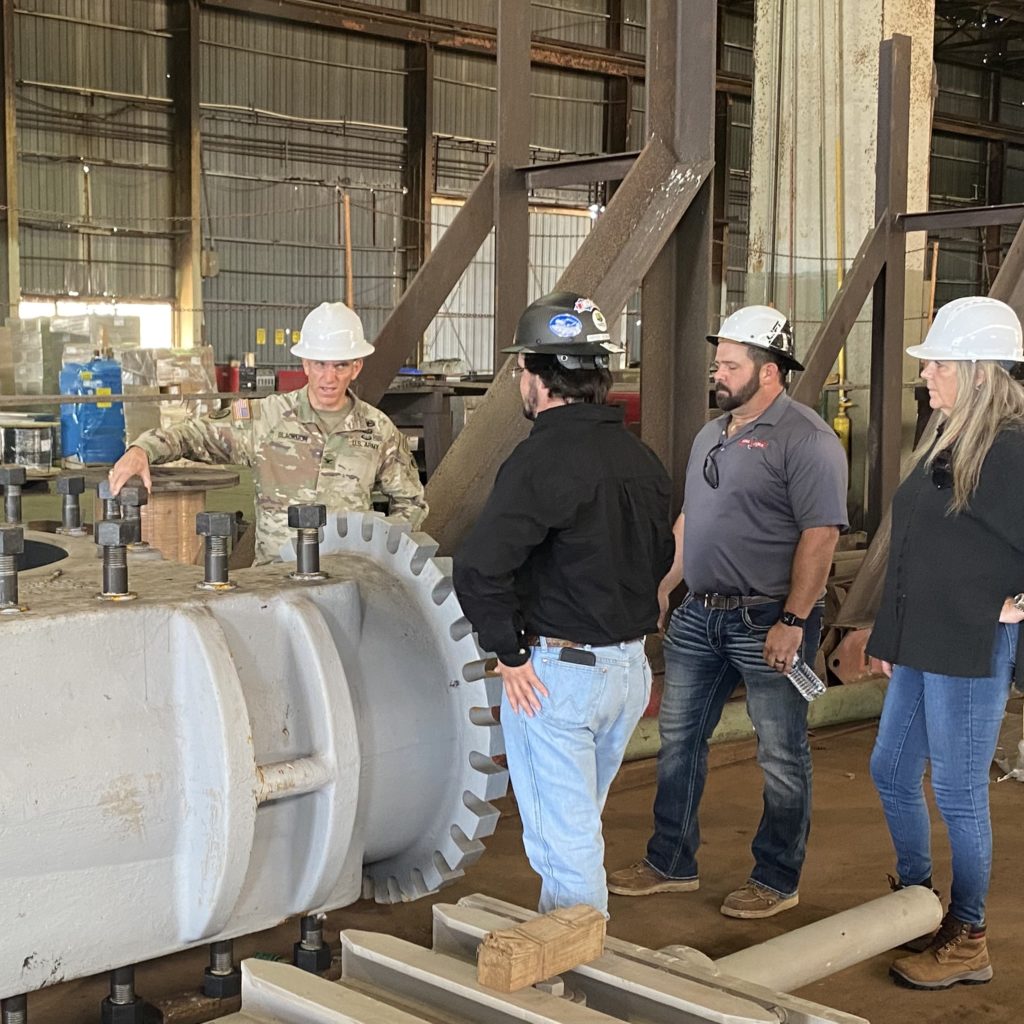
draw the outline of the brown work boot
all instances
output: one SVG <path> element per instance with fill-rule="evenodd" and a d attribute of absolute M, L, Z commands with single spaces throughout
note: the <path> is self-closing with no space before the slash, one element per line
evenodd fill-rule
<path fill-rule="evenodd" d="M 797 892 L 785 897 L 750 880 L 741 888 L 730 893 L 724 900 L 720 910 L 723 915 L 735 918 L 748 919 L 768 918 L 798 905 L 799 899 Z"/>
<path fill-rule="evenodd" d="M 982 984 L 991 980 L 993 973 L 987 949 L 985 930 L 961 921 L 947 913 L 929 949 L 923 952 L 896 960 L 890 968 L 890 975 L 898 985 L 916 989 L 944 989 L 956 984 Z"/>
<path fill-rule="evenodd" d="M 610 893 L 628 896 L 641 896 L 664 892 L 689 892 L 699 889 L 699 882 L 698 878 L 686 879 L 673 879 L 662 874 L 651 866 L 643 859 L 612 873 L 607 878 L 607 887 Z"/>

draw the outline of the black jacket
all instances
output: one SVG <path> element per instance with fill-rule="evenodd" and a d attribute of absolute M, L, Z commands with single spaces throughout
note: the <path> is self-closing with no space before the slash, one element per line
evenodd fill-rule
<path fill-rule="evenodd" d="M 890 553 L 881 604 L 867 649 L 870 654 L 890 662 L 944 675 L 984 677 L 990 675 L 996 624 L 1005 598 L 1024 591 L 1024 503 L 1020 497 L 1024 478 L 1024 432 L 1007 429 L 998 435 L 984 462 L 978 486 L 966 513 L 953 515 L 947 511 L 952 492 L 948 481 L 939 489 L 922 460 L 900 486 L 893 500 Z"/>
<path fill-rule="evenodd" d="M 539 413 L 529 437 L 521 442 L 501 467 L 488 502 L 455 557 L 453 580 L 465 613 L 479 634 L 480 645 L 511 666 L 526 662 L 523 634 L 557 637 L 596 646 L 636 639 L 655 629 L 658 615 L 657 586 L 674 559 L 669 477 L 654 453 L 624 428 L 620 407 L 573 403 Z"/>

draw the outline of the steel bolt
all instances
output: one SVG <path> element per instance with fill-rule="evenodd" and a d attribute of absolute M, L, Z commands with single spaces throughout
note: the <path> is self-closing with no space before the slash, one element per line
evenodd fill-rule
<path fill-rule="evenodd" d="M 288 506 L 288 525 L 296 531 L 296 570 L 289 574 L 289 578 L 301 581 L 312 581 L 326 578 L 327 574 L 320 570 L 319 531 L 326 523 L 326 507 L 321 504 L 301 504 Z"/>
<path fill-rule="evenodd" d="M 24 610 L 19 603 L 17 557 L 24 552 L 24 534 L 22 526 L 0 526 L 0 611 L 8 612 Z"/>
<path fill-rule="evenodd" d="M 132 523 L 135 531 L 133 539 L 129 542 L 133 548 L 149 547 L 142 539 L 141 506 L 148 503 L 149 492 L 138 476 L 129 479 L 121 488 L 117 496 L 118 501 L 121 507 L 121 517 L 126 521 Z"/>
<path fill-rule="evenodd" d="M 116 495 L 112 491 L 110 486 L 109 477 L 100 481 L 96 486 L 97 495 L 102 503 L 103 519 L 108 520 L 121 519 L 121 505 Z"/>
<path fill-rule="evenodd" d="M 311 973 L 321 973 L 330 967 L 331 959 L 330 948 L 323 943 L 322 917 L 318 915 L 304 915 L 300 922 L 300 941 L 293 945 L 293 964 Z"/>
<path fill-rule="evenodd" d="M 136 1001 L 134 986 L 134 966 L 126 966 L 112 970 L 110 976 L 110 1000 L 116 1005 L 126 1005 Z"/>
<path fill-rule="evenodd" d="M 22 509 L 22 488 L 28 478 L 24 466 L 0 466 L 0 483 L 4 488 L 4 498 L 5 522 L 12 524 L 21 523 Z"/>
<path fill-rule="evenodd" d="M 3 999 L 0 1003 L 0 1023 L 5 1024 L 27 1024 L 28 1019 L 27 1012 L 27 995 L 18 995 Z"/>
<path fill-rule="evenodd" d="M 126 549 L 134 534 L 135 526 L 129 521 L 121 519 L 108 520 L 104 519 L 94 523 L 94 536 L 96 544 L 102 548 L 102 590 L 98 597 L 108 600 L 130 600 L 137 596 L 128 590 L 128 573 Z"/>
<path fill-rule="evenodd" d="M 233 944 L 231 939 L 210 943 L 210 964 L 204 972 L 203 991 L 208 997 L 222 999 L 239 995 L 241 988 L 241 971 L 234 965 L 233 954 Z"/>
<path fill-rule="evenodd" d="M 196 534 L 205 538 L 204 557 L 204 580 L 197 585 L 198 589 L 213 590 L 223 590 L 234 589 L 237 585 L 229 581 L 228 564 L 228 542 L 235 534 L 235 518 L 231 513 L 203 511 L 196 515 Z"/>
<path fill-rule="evenodd" d="M 57 532 L 73 536 L 83 536 L 87 532 L 82 525 L 80 495 L 84 493 L 85 485 L 84 476 L 62 476 L 57 479 L 56 484 L 57 493 L 62 495 L 62 524 Z"/>

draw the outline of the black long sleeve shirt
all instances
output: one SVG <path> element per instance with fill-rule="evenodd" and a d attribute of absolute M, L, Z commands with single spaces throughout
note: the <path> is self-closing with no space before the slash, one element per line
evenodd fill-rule
<path fill-rule="evenodd" d="M 900 485 L 893 500 L 890 551 L 881 604 L 867 648 L 870 655 L 897 664 L 944 675 L 982 677 L 990 675 L 997 621 L 1005 598 L 1024 591 L 1024 519 L 1019 491 L 1024 475 L 1024 431 L 1006 428 L 996 438 L 983 463 L 978 485 L 966 511 L 955 515 L 947 511 L 952 493 L 947 481 L 939 488 L 922 460 Z"/>
<path fill-rule="evenodd" d="M 674 560 L 669 476 L 653 452 L 624 428 L 620 407 L 572 403 L 540 412 L 531 432 L 500 468 L 490 498 L 455 557 L 453 582 L 464 611 L 478 633 L 481 646 L 512 666 L 526 662 L 523 634 L 551 636 L 597 646 L 636 639 L 657 628 L 657 587 Z"/>

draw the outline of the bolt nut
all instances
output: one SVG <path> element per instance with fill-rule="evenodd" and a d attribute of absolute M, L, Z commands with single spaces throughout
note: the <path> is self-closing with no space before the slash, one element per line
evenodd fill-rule
<path fill-rule="evenodd" d="M 238 996 L 241 990 L 241 972 L 236 967 L 231 973 L 224 975 L 215 974 L 209 967 L 205 969 L 202 990 L 207 997 L 218 999 L 225 999 Z"/>
<path fill-rule="evenodd" d="M 116 500 L 117 496 L 112 492 L 110 484 L 109 478 L 103 478 L 96 484 L 96 492 L 99 499 L 104 500 Z"/>
<path fill-rule="evenodd" d="M 196 534 L 205 537 L 233 537 L 235 532 L 235 516 L 228 512 L 218 512 L 204 511 L 196 514 Z"/>
<path fill-rule="evenodd" d="M 0 469 L 0 485 L 8 486 L 9 485 L 20 486 L 25 484 L 27 477 L 25 468 L 22 466 L 2 466 Z"/>
<path fill-rule="evenodd" d="M 117 496 L 118 500 L 122 506 L 130 506 L 139 507 L 147 504 L 149 495 L 147 488 L 140 482 L 132 482 L 138 479 L 133 477 L 132 480 L 123 485 Z"/>
<path fill-rule="evenodd" d="M 288 506 L 288 524 L 291 529 L 318 529 L 326 524 L 326 506 L 321 504 L 300 504 Z"/>
<path fill-rule="evenodd" d="M 84 494 L 85 484 L 84 476 L 62 476 L 57 479 L 56 484 L 57 493 L 62 495 L 73 494 Z"/>
<path fill-rule="evenodd" d="M 94 523 L 94 539 L 97 544 L 104 547 L 125 546 L 135 541 L 136 524 L 127 520 L 118 519 L 114 520 L 99 520 Z"/>
<path fill-rule="evenodd" d="M 0 526 L 0 555 L 15 555 L 22 554 L 24 550 L 24 532 L 22 527 L 18 526 Z"/>

